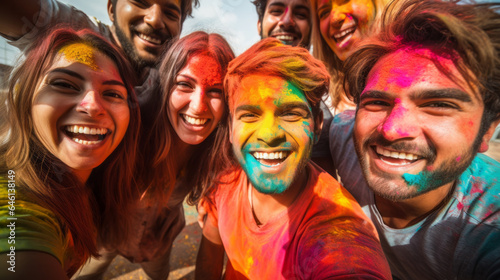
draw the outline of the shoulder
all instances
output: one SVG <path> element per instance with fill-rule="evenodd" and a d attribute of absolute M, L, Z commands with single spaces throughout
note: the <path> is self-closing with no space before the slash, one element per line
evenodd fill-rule
<path fill-rule="evenodd" d="M 313 201 L 310 206 L 304 219 L 305 223 L 300 228 L 298 234 L 299 243 L 297 259 L 300 263 L 300 267 L 308 267 L 310 275 L 302 275 L 307 279 L 327 279 L 331 277 L 348 275 L 353 278 L 360 277 L 368 277 L 374 279 L 390 279 L 390 271 L 380 244 L 375 228 L 372 223 L 366 216 L 359 205 L 349 193 L 332 178 L 327 178 L 320 173 L 318 183 L 323 184 L 324 189 L 318 195 L 313 197 Z"/>
<path fill-rule="evenodd" d="M 500 184 L 499 180 L 500 172 L 500 163 L 487 156 L 482 154 L 478 154 L 464 173 L 459 178 L 456 191 L 456 197 L 458 201 L 458 208 L 464 210 L 467 214 L 478 222 L 494 225 L 500 230 L 500 201 L 499 197 L 500 191 Z"/>
<path fill-rule="evenodd" d="M 242 187 L 246 185 L 247 177 L 243 170 L 239 167 L 233 168 L 223 173 L 218 178 L 214 184 L 209 194 L 209 198 L 218 201 L 221 199 L 227 199 L 242 188 Z"/>
<path fill-rule="evenodd" d="M 312 200 L 307 207 L 305 218 L 305 224 L 309 232 L 313 232 L 317 231 L 319 232 L 312 235 L 327 233 L 337 233 L 345 231 L 349 233 L 355 233 L 367 236 L 378 242 L 378 236 L 373 224 L 363 211 L 361 207 L 351 194 L 332 177 L 327 173 L 310 164 L 311 175 L 310 184 L 306 187 L 313 190 Z"/>
<path fill-rule="evenodd" d="M 15 187 L 11 188 L 5 178 L 0 178 L 0 219 L 3 224 L 10 225 L 10 227 L 4 227 L 0 229 L 0 251 L 5 252 L 10 249 L 10 245 L 14 245 L 17 250 L 24 250 L 39 251 L 51 254 L 55 257 L 63 264 L 65 254 L 68 247 L 70 238 L 67 230 L 63 228 L 59 221 L 53 212 L 41 206 L 29 198 L 26 194 L 26 189 L 14 183 Z M 15 231 L 15 238 L 12 238 L 11 231 Z"/>
<path fill-rule="evenodd" d="M 347 110 L 345 111 L 335 115 L 332 122 L 330 126 L 330 132 L 335 131 L 343 130 L 345 132 L 349 132 L 352 128 L 354 124 L 356 111 L 354 110 Z"/>
<path fill-rule="evenodd" d="M 313 162 L 310 162 L 309 167 L 311 179 L 309 181 L 310 187 L 314 188 L 315 199 L 322 199 L 326 203 L 331 205 L 328 209 L 334 211 L 332 207 L 346 207 L 354 211 L 349 211 L 344 213 L 354 212 L 358 213 L 362 213 L 361 209 L 358 202 L 354 198 L 349 191 L 348 191 L 334 178 L 331 175 L 317 167 Z"/>

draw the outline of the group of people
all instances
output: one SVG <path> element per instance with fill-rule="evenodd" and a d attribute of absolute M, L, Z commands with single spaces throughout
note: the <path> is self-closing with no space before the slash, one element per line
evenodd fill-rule
<path fill-rule="evenodd" d="M 52 0 L 24 1 L 5 1 L 0 6 L 0 34 L 23 51 L 24 57 L 10 74 L 8 89 L 0 94 L 0 255 L 2 279 L 100 279 L 117 254 L 141 265 L 150 279 L 167 279 L 170 271 L 169 260 L 174 239 L 185 225 L 182 201 L 198 205 L 203 233 L 196 264 L 195 279 L 338 279 L 500 279 L 500 163 L 482 154 L 500 121 L 500 3 L 468 3 L 440 0 L 255 0 L 261 40 L 237 57 L 222 35 L 200 31 L 178 38 L 184 21 L 198 4 L 198 0 L 108 0 L 108 13 L 113 25 L 107 26 L 71 6 Z"/>

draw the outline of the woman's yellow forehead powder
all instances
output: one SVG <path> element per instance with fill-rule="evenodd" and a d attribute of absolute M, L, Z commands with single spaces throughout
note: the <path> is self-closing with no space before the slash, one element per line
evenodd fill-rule
<path fill-rule="evenodd" d="M 59 50 L 58 54 L 62 55 L 65 59 L 71 62 L 77 62 L 86 65 L 95 71 L 100 70 L 96 63 L 95 58 L 95 48 L 87 44 L 83 43 L 74 43 L 69 45 L 65 46 Z"/>

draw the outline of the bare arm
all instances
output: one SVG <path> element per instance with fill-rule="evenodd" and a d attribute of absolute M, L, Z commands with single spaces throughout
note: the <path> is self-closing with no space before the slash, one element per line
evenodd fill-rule
<path fill-rule="evenodd" d="M 45 0 L 25 0 L 21 1 L 17 0 L 0 1 L 0 34 L 8 39 L 17 39 L 31 30 L 39 15 L 41 7 L 40 2 Z"/>
<path fill-rule="evenodd" d="M 21 280 L 26 279 L 43 279 L 66 280 L 68 279 L 65 272 L 62 267 L 62 266 L 56 258 L 50 254 L 38 251 L 17 251 L 15 254 L 15 261 L 11 263 L 15 265 L 10 271 L 9 268 L 13 266 L 9 262 L 12 258 L 8 257 L 6 252 L 0 255 L 0 261 L 2 264 L 0 272 L 0 278 L 3 279 Z"/>
<path fill-rule="evenodd" d="M 197 257 L 195 273 L 195 279 L 221 279 L 224 257 L 224 250 L 217 226 L 216 225 L 209 214 L 203 229 L 203 234 Z"/>

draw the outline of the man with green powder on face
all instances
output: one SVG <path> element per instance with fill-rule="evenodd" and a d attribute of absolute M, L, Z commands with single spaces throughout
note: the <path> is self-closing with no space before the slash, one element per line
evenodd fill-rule
<path fill-rule="evenodd" d="M 389 279 L 390 274 L 374 229 L 355 200 L 329 175 L 309 160 L 312 147 L 322 127 L 322 117 L 319 105 L 320 98 L 328 89 L 329 77 L 323 64 L 314 58 L 303 48 L 286 46 L 273 37 L 262 40 L 230 63 L 224 83 L 228 93 L 230 141 L 227 148 L 229 161 L 233 163 L 232 167 L 220 177 L 219 184 L 212 189 L 206 197 L 208 218 L 203 229 L 203 237 L 197 260 L 196 279 L 221 279 L 224 250 L 228 257 L 225 275 L 227 279 L 331 279 L 335 277 L 362 277 L 366 279 Z"/>
<path fill-rule="evenodd" d="M 500 119 L 500 3 L 488 5 L 460 4 L 444 1 L 420 0 L 405 0 L 392 3 L 386 13 L 382 32 L 350 57 L 345 64 L 347 84 L 346 91 L 357 104 L 357 111 L 336 116 L 330 129 L 330 146 L 335 164 L 344 185 L 355 197 L 377 228 L 394 279 L 500 279 L 500 186 L 498 181 L 500 174 L 500 163 L 480 153 L 487 151 L 489 141 Z"/>

